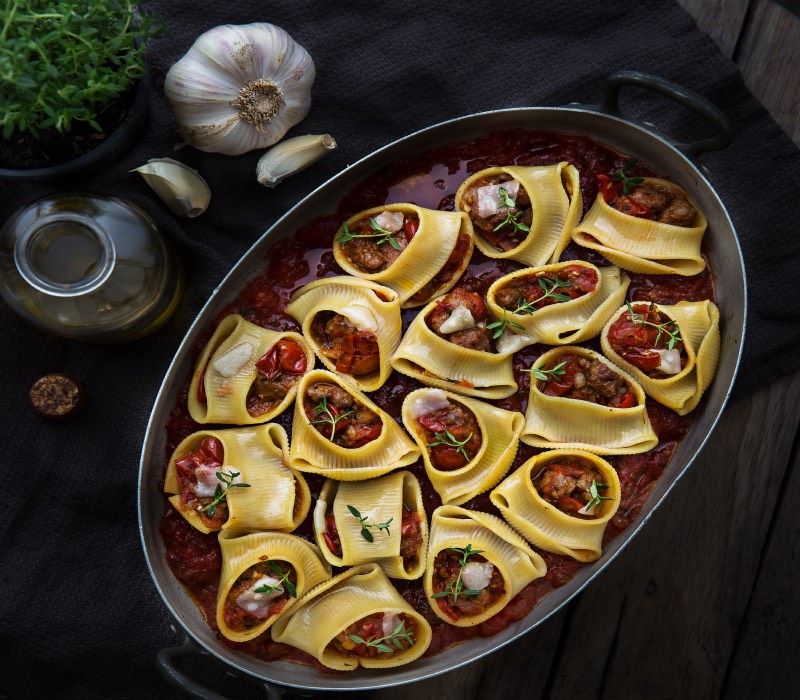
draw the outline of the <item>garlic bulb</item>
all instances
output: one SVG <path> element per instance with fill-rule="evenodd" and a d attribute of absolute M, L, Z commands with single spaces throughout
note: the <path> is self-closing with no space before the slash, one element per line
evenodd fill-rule
<path fill-rule="evenodd" d="M 138 172 L 172 212 L 177 215 L 188 218 L 194 218 L 205 212 L 210 202 L 211 194 L 207 183 L 195 170 L 180 162 L 169 158 L 156 158 L 150 160 L 145 164 L 134 169 L 130 172 Z"/>
<path fill-rule="evenodd" d="M 286 131 L 305 117 L 310 107 L 310 90 L 315 78 L 315 68 L 310 55 L 281 28 L 267 23 L 253 23 L 245 25 L 221 25 L 200 35 L 186 54 L 170 68 L 165 81 L 165 94 L 175 117 L 178 131 L 187 142 L 200 150 L 235 155 L 272 145 L 282 138 Z"/>
<path fill-rule="evenodd" d="M 256 171 L 258 182 L 268 187 L 274 187 L 287 177 L 306 168 L 337 147 L 335 140 L 329 134 L 323 135 L 307 135 L 285 140 L 268 150 L 258 161 Z"/>

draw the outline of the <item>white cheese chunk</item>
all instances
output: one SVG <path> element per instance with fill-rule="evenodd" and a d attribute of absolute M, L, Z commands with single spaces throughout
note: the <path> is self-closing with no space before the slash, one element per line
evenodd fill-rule
<path fill-rule="evenodd" d="M 403 227 L 404 217 L 403 212 L 395 212 L 385 211 L 374 218 L 375 222 L 384 230 L 394 233 L 398 231 Z"/>
<path fill-rule="evenodd" d="M 390 636 L 398 626 L 400 623 L 400 616 L 396 613 L 384 613 L 382 624 L 383 636 Z"/>
<path fill-rule="evenodd" d="M 224 377 L 229 378 L 235 376 L 251 359 L 256 346 L 246 342 L 243 342 L 230 349 L 221 356 L 213 361 L 211 365 L 214 370 Z"/>
<path fill-rule="evenodd" d="M 661 361 L 659 365 L 656 369 L 666 374 L 678 374 L 681 370 L 681 361 L 680 352 L 676 347 L 671 350 L 657 349 L 653 350 L 660 355 Z"/>
<path fill-rule="evenodd" d="M 515 202 L 519 189 L 520 183 L 514 179 L 506 182 L 481 187 L 477 189 L 478 203 L 478 215 L 483 218 L 493 216 L 499 212 L 503 213 L 507 210 L 502 204 L 502 199 L 499 191 L 502 187 L 511 199 Z"/>
<path fill-rule="evenodd" d="M 521 334 L 516 334 L 505 331 L 495 342 L 495 346 L 498 354 L 510 354 L 516 352 L 521 349 L 534 342 L 534 339 L 529 336 Z"/>
<path fill-rule="evenodd" d="M 468 562 L 462 572 L 461 579 L 466 589 L 477 590 L 483 590 L 490 584 L 494 567 L 490 562 Z"/>
<path fill-rule="evenodd" d="M 269 576 L 265 576 L 258 580 L 253 586 L 242 593 L 235 599 L 236 605 L 256 617 L 266 617 L 272 606 L 271 601 L 283 594 L 284 590 L 282 585 L 278 585 L 279 579 Z M 261 592 L 257 592 L 256 589 L 265 586 L 274 586 L 275 588 L 269 593 Z"/>
<path fill-rule="evenodd" d="M 430 414 L 440 410 L 449 408 L 449 401 L 444 391 L 440 389 L 429 389 L 412 399 L 410 404 L 409 411 L 412 418 L 419 419 L 421 416 Z"/>
<path fill-rule="evenodd" d="M 450 316 L 441 324 L 440 331 L 445 334 L 448 334 L 468 329 L 473 328 L 477 325 L 475 320 L 470 311 L 466 307 L 458 306 L 452 311 Z"/>
<path fill-rule="evenodd" d="M 374 332 L 378 330 L 378 322 L 371 308 L 363 302 L 359 301 L 353 301 L 345 307 L 338 310 L 338 313 L 345 317 L 361 331 L 365 331 Z"/>
<path fill-rule="evenodd" d="M 221 466 L 211 467 L 203 465 L 194 469 L 194 474 L 197 481 L 192 490 L 198 498 L 213 497 L 217 485 L 223 483 L 217 478 L 217 474 Z"/>

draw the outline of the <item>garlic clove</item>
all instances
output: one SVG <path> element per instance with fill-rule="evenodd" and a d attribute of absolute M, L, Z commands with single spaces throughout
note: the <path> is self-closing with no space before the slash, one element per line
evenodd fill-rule
<path fill-rule="evenodd" d="M 270 149 L 258 160 L 256 172 L 258 182 L 267 187 L 274 187 L 287 177 L 306 168 L 337 147 L 335 140 L 329 134 L 323 135 L 306 135 L 285 140 Z"/>
<path fill-rule="evenodd" d="M 198 172 L 181 162 L 168 158 L 156 158 L 150 160 L 145 164 L 134 169 L 130 172 L 138 172 L 166 205 L 174 214 L 187 218 L 195 218 L 207 210 L 211 196 L 209 186 Z"/>

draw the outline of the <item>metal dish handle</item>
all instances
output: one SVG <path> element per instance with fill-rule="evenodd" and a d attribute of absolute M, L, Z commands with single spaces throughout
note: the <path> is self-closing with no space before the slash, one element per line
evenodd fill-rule
<path fill-rule="evenodd" d="M 718 107 L 701 95 L 678 84 L 656 75 L 635 71 L 620 71 L 610 75 L 606 80 L 603 100 L 599 110 L 615 116 L 622 116 L 619 106 L 619 92 L 622 85 L 632 85 L 648 89 L 674 101 L 700 116 L 710 123 L 718 133 L 714 136 L 690 143 L 672 142 L 674 146 L 689 158 L 695 158 L 704 152 L 724 149 L 731 143 L 734 133 L 733 123 Z"/>
<path fill-rule="evenodd" d="M 180 646 L 164 648 L 157 653 L 157 666 L 163 678 L 175 689 L 185 696 L 197 700 L 228 700 L 227 697 L 207 688 L 201 684 L 185 675 L 174 663 L 177 659 L 198 654 L 207 655 L 207 652 L 187 636 Z M 268 682 L 263 681 L 257 685 L 263 685 L 267 700 L 296 700 L 321 697 L 317 693 L 307 692 L 301 692 Z"/>

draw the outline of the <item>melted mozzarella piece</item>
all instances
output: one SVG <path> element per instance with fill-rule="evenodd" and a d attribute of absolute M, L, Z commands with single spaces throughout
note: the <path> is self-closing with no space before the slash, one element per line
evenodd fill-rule
<path fill-rule="evenodd" d="M 212 368 L 224 377 L 229 378 L 237 374 L 250 360 L 255 349 L 254 345 L 244 342 L 237 345 L 215 360 L 211 364 Z"/>
<path fill-rule="evenodd" d="M 506 331 L 495 342 L 495 346 L 498 354 L 507 354 L 514 353 L 532 343 L 533 339 L 526 335 L 510 333 Z"/>
<path fill-rule="evenodd" d="M 265 576 L 258 580 L 253 586 L 242 593 L 235 599 L 236 605 L 256 617 L 267 617 L 272 606 L 271 601 L 283 594 L 284 588 L 279 584 L 279 580 L 270 576 Z M 269 593 L 261 592 L 257 592 L 256 589 L 265 586 L 274 586 L 275 588 Z"/>
<path fill-rule="evenodd" d="M 658 353 L 661 358 L 661 362 L 656 369 L 666 374 L 678 374 L 681 370 L 681 363 L 680 352 L 676 347 L 671 350 L 661 350 L 655 349 L 654 352 Z"/>
<path fill-rule="evenodd" d="M 485 218 L 489 217 L 501 211 L 505 213 L 506 209 L 502 204 L 502 199 L 499 191 L 502 187 L 511 199 L 515 201 L 519 190 L 520 183 L 514 179 L 506 182 L 481 187 L 477 189 L 478 203 L 478 213 L 480 217 Z"/>
<path fill-rule="evenodd" d="M 377 331 L 379 324 L 371 308 L 361 301 L 353 301 L 345 307 L 338 310 L 338 313 L 345 317 L 359 329 L 359 330 L 373 332 Z"/>
<path fill-rule="evenodd" d="M 400 622 L 400 616 L 396 613 L 384 613 L 382 624 L 383 635 L 386 637 L 390 636 L 398 626 Z"/>
<path fill-rule="evenodd" d="M 472 590 L 483 590 L 490 584 L 494 567 L 490 562 L 468 562 L 462 571 L 461 580 L 465 587 Z"/>
<path fill-rule="evenodd" d="M 441 324 L 440 331 L 445 334 L 448 334 L 468 329 L 473 328 L 477 325 L 475 320 L 470 311 L 466 307 L 458 306 L 452 311 L 450 316 Z"/>
<path fill-rule="evenodd" d="M 398 231 L 402 228 L 404 220 L 404 216 L 402 212 L 395 212 L 385 211 L 374 218 L 375 222 L 384 230 L 394 233 Z"/>
<path fill-rule="evenodd" d="M 213 497 L 217 485 L 223 483 L 216 477 L 221 468 L 219 465 L 214 467 L 203 465 L 198 467 L 193 471 L 197 482 L 192 489 L 194 493 L 198 498 L 209 497 Z"/>
<path fill-rule="evenodd" d="M 449 408 L 449 401 L 444 391 L 440 389 L 429 389 L 413 399 L 409 407 L 409 411 L 412 418 L 417 419 L 424 415 L 430 414 L 440 410 Z"/>

